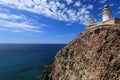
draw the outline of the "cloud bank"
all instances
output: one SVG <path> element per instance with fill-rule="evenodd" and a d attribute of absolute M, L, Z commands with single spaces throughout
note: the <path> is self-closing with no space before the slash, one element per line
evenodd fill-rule
<path fill-rule="evenodd" d="M 87 25 L 89 16 L 90 14 L 90 10 L 94 9 L 93 8 L 93 5 L 91 4 L 86 4 L 88 5 L 83 4 L 79 1 L 76 1 L 76 2 L 73 0 L 64 0 L 66 1 L 62 0 L 65 2 L 61 2 L 60 0 L 0 0 L 0 4 L 8 6 L 13 8 L 18 9 L 29 11 L 35 13 L 51 18 L 57 20 L 69 22 L 78 22 L 82 24 Z M 76 9 L 72 9 L 75 7 L 77 7 Z M 72 6 L 72 8 L 68 7 L 71 6 Z"/>
<path fill-rule="evenodd" d="M 24 31 L 30 32 L 44 32 L 40 29 L 44 26 L 47 26 L 45 25 L 40 23 L 36 25 L 37 20 L 36 22 L 36 20 L 26 16 L 23 14 L 17 14 L 17 12 L 15 13 L 11 13 L 11 10 L 3 8 L 0 8 L 0 30 L 3 31 L 19 32 L 26 32 Z"/>

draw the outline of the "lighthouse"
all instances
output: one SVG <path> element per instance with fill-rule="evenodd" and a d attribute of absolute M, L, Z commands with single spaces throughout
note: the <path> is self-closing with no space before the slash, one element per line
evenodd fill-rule
<path fill-rule="evenodd" d="M 89 25 L 92 25 L 96 23 L 96 20 L 94 18 L 90 16 L 89 21 Z"/>
<path fill-rule="evenodd" d="M 112 12 L 109 6 L 105 5 L 102 10 L 101 12 L 102 16 L 102 23 L 100 24 L 96 24 L 96 20 L 92 17 L 89 18 L 89 23 L 88 28 L 91 29 L 89 28 L 94 28 L 103 26 L 107 26 L 111 25 L 109 26 L 114 25 L 120 25 L 120 19 L 118 18 L 110 18 Z"/>
<path fill-rule="evenodd" d="M 109 20 L 110 18 L 111 10 L 109 6 L 105 5 L 102 11 L 102 20 L 103 22 Z"/>

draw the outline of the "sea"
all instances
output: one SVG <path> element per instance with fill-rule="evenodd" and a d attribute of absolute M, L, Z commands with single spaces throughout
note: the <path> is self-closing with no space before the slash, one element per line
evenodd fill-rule
<path fill-rule="evenodd" d="M 48 65 L 52 64 L 52 63 L 54 60 L 54 58 L 56 54 L 59 50 L 65 46 L 65 44 L 0 44 L 0 80 L 36 80 L 36 77 L 44 75 L 43 71 L 44 67 L 44 66 L 48 66 Z"/>

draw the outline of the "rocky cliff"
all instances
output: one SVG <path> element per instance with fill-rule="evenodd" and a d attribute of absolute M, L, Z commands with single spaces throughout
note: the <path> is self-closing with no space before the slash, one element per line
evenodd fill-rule
<path fill-rule="evenodd" d="M 93 28 L 85 30 L 85 31 L 77 36 L 77 38 L 72 41 L 62 49 L 59 51 L 55 57 L 54 63 L 53 63 L 50 74 L 48 75 L 49 79 L 47 80 L 120 80 L 120 25 L 103 25 L 96 28 Z"/>

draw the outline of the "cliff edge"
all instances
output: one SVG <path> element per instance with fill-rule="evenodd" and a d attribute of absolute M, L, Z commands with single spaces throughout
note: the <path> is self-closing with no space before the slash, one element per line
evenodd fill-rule
<path fill-rule="evenodd" d="M 120 80 L 120 25 L 101 25 L 101 26 L 94 28 L 90 28 L 86 30 L 82 33 L 77 36 L 77 38 L 72 41 L 59 51 L 55 57 L 54 63 L 53 63 L 50 74 L 48 75 L 49 79 L 47 80 Z"/>

